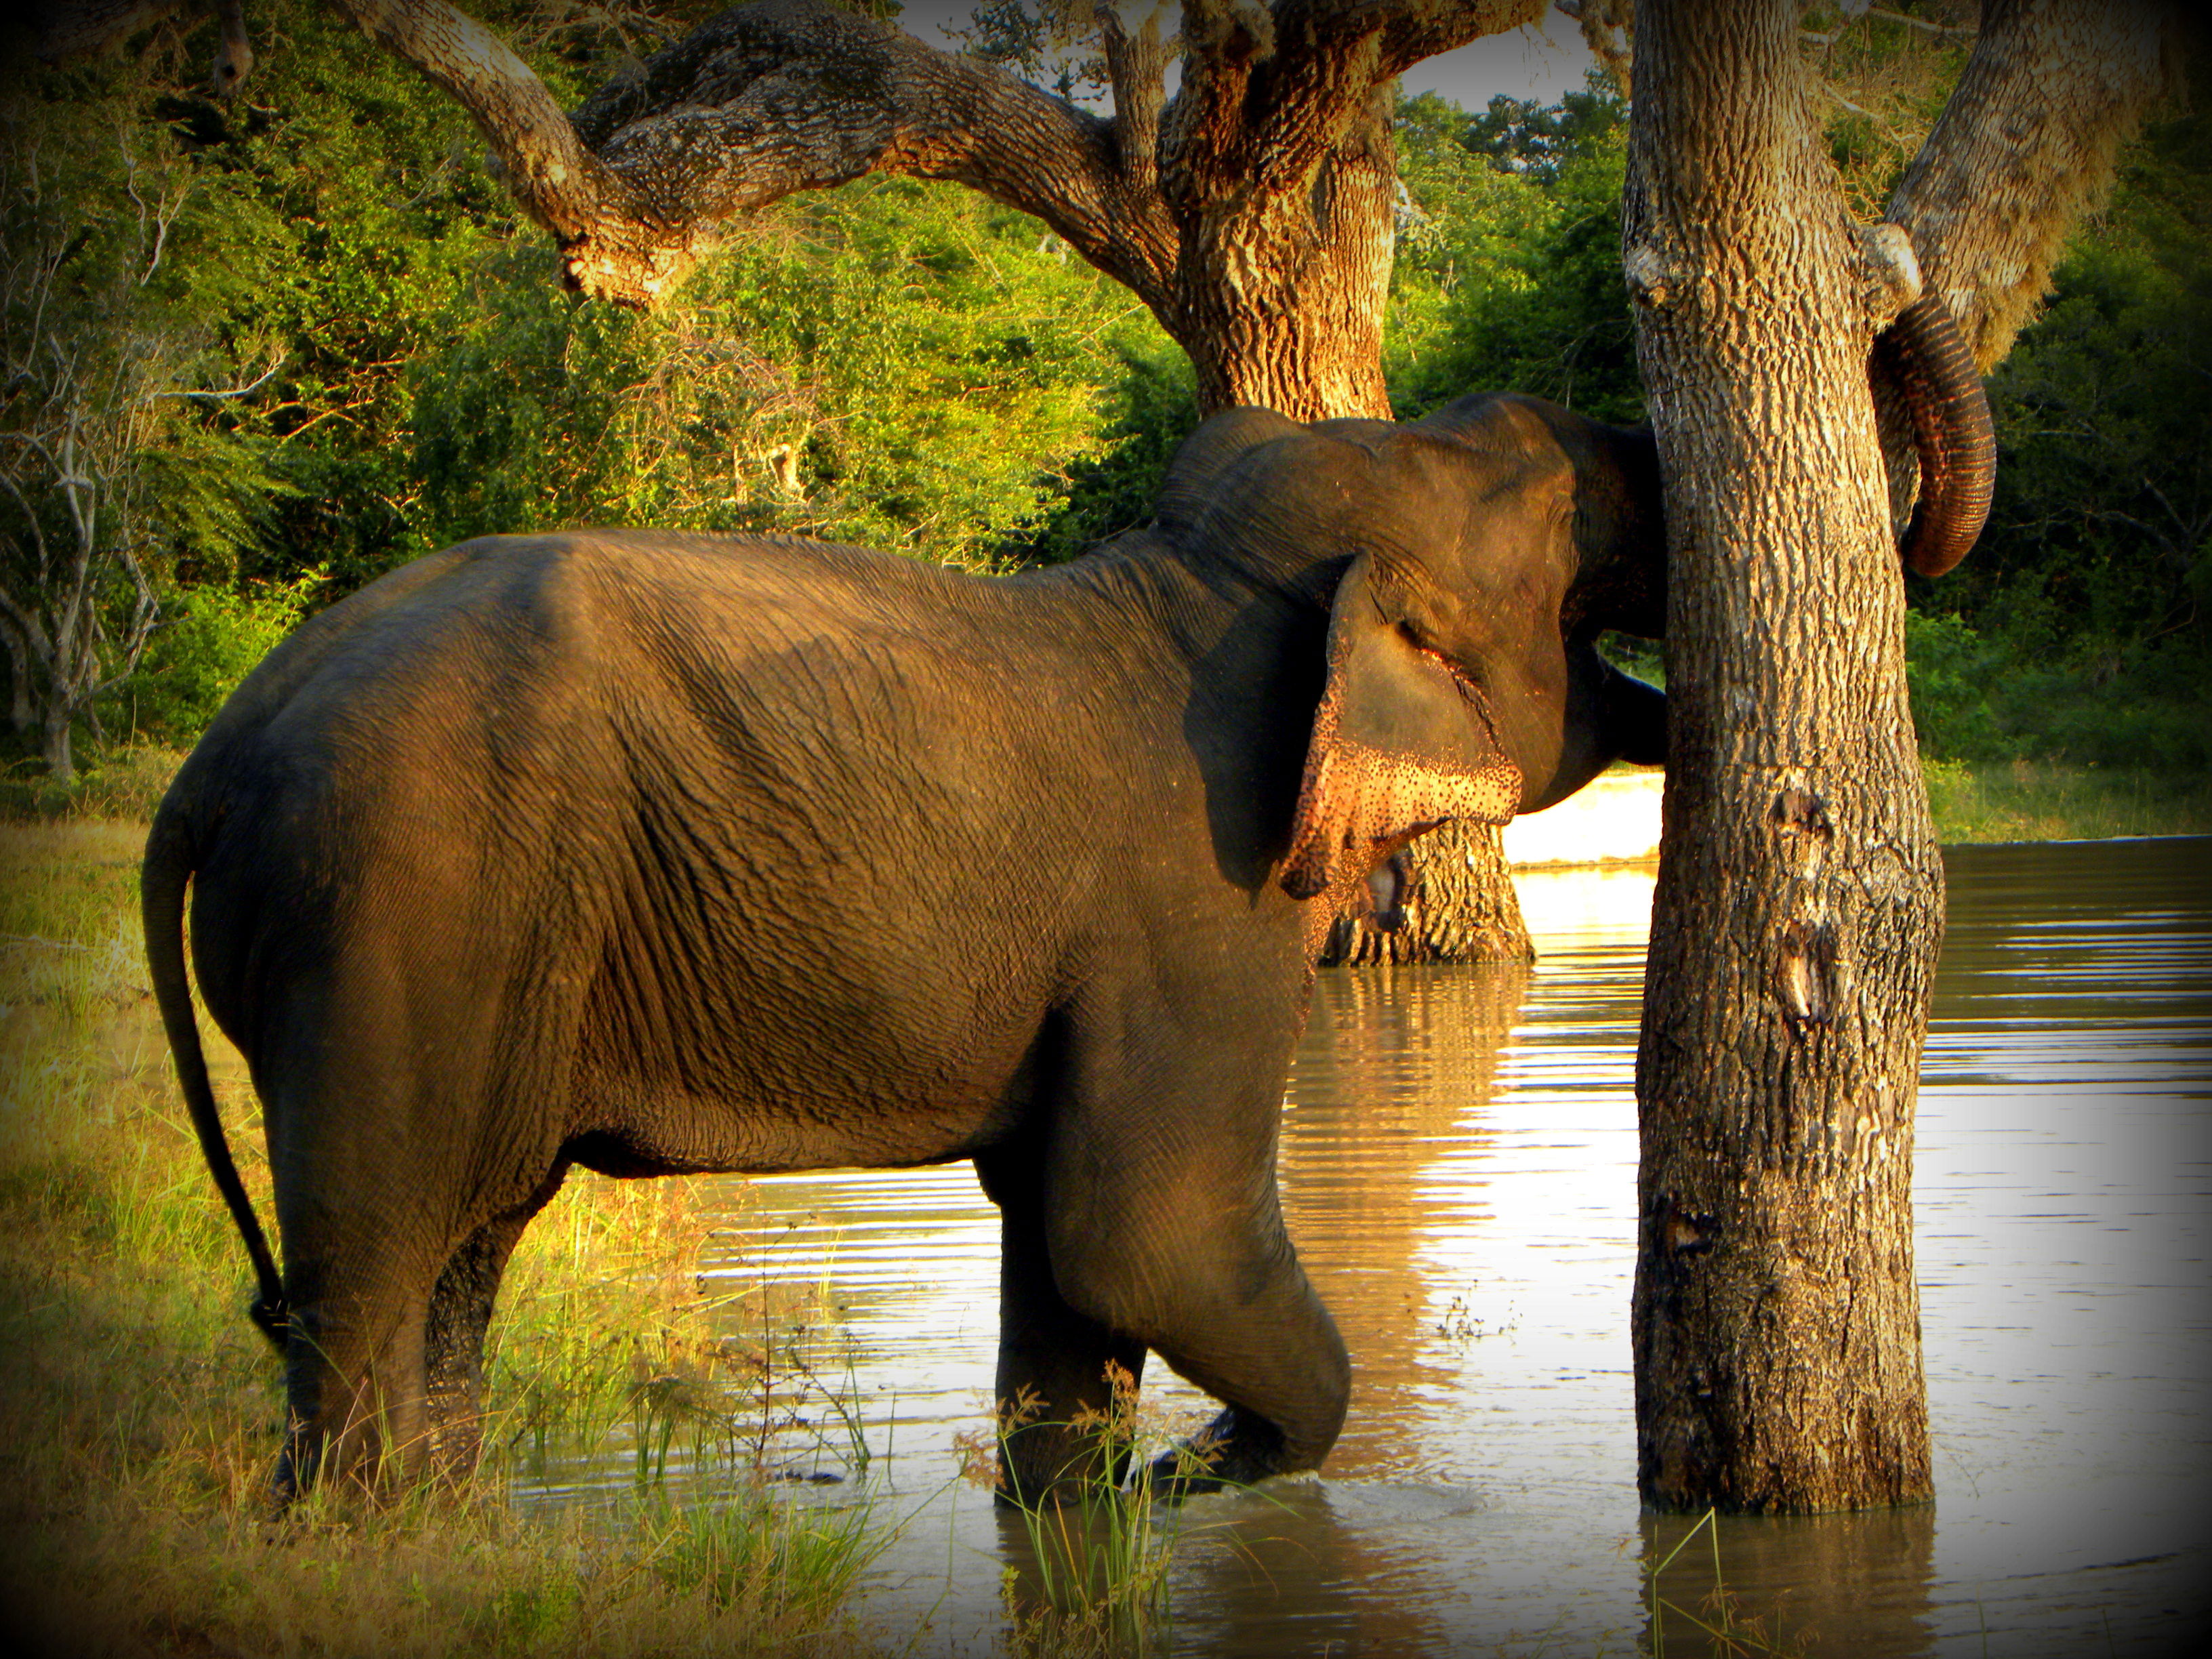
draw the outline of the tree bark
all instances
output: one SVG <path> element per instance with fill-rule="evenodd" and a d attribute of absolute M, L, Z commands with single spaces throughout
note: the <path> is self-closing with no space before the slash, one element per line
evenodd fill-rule
<path fill-rule="evenodd" d="M 1641 1492 L 1659 1506 L 1814 1510 L 1916 1500 L 1931 1490 L 1910 1213 L 1913 1087 L 1942 916 L 1942 876 L 1917 763 L 1903 673 L 1903 596 L 1866 367 L 1883 296 L 1822 153 L 1797 54 L 1795 0 L 1644 0 L 1636 15 L 1636 101 L 1623 233 L 1640 354 L 1668 484 L 1669 763 L 1638 1079 L 1642 1131 L 1638 1267 L 1632 1312 Z"/>
<path fill-rule="evenodd" d="M 1923 271 L 1984 343 L 2017 325 L 2047 272 L 1969 252 L 2019 240 L 2049 248 L 2109 173 L 2112 145 L 2099 139 L 2063 179 L 2048 172 L 2051 131 L 2087 110 L 2019 104 L 2021 89 L 2100 84 L 2100 120 L 2123 131 L 2154 87 L 2141 58 L 2088 66 L 2049 58 L 2055 4 L 1993 4 L 1959 98 L 1899 192 L 1899 226 L 1856 227 L 1825 156 L 1796 45 L 1795 0 L 1639 0 L 1623 252 L 1666 485 L 1669 544 L 1669 769 L 1637 1079 L 1641 1122 L 1638 1261 L 1632 1309 L 1641 1492 L 1661 1508 L 1800 1512 L 1914 1502 L 1931 1492 L 1910 1204 L 1915 1084 L 1942 921 L 1942 883 L 1906 701 L 1896 523 L 1867 364 L 1875 335 L 1921 290 Z M 1969 131 L 1994 146 L 1967 164 L 1949 150 Z"/>
<path fill-rule="evenodd" d="M 1531 961 L 1535 954 L 1495 827 L 1453 823 L 1421 836 L 1405 851 L 1410 875 L 1401 927 L 1386 932 L 1367 914 L 1343 914 L 1335 919 L 1322 954 L 1322 964 L 1365 965 L 1471 961 Z"/>

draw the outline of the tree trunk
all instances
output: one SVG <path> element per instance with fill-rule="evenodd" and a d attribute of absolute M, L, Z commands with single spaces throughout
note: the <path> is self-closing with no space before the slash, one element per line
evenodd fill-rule
<path fill-rule="evenodd" d="M 1194 366 L 1200 410 L 1207 414 L 1241 405 L 1267 406 L 1302 422 L 1345 416 L 1392 417 L 1381 368 L 1382 334 L 1395 248 L 1395 160 L 1387 88 L 1371 98 L 1317 170 L 1311 189 L 1261 195 L 1237 192 L 1199 204 L 1184 216 L 1177 269 L 1178 306 L 1166 319 Z"/>
<path fill-rule="evenodd" d="M 1632 1311 L 1641 1492 L 1661 1507 L 1802 1512 L 1915 1501 L 1931 1491 L 1910 1205 L 1915 1084 L 1942 918 L 1942 880 L 1908 714 L 1903 652 L 1904 596 L 1867 369 L 1871 341 L 1914 288 L 1884 238 L 1856 231 L 1827 163 L 1800 61 L 1796 0 L 1642 0 L 1636 15 L 1635 104 L 1623 235 L 1640 354 L 1668 484 L 1670 750 L 1638 1080 L 1642 1133 L 1638 1262 Z"/>
<path fill-rule="evenodd" d="M 72 723 L 66 699 L 49 703 L 41 722 L 41 752 L 53 781 L 65 788 L 75 781 L 72 747 Z"/>
<path fill-rule="evenodd" d="M 1494 826 L 1449 824 L 1416 840 L 1405 854 L 1411 872 L 1399 928 L 1387 932 L 1376 926 L 1370 914 L 1341 915 L 1334 921 L 1322 954 L 1322 963 L 1358 965 L 1467 961 L 1531 961 L 1535 954 L 1504 855 L 1499 833 Z"/>
<path fill-rule="evenodd" d="M 1394 252 L 1396 169 L 1388 101 L 1378 94 L 1321 168 L 1314 190 L 1188 217 L 1178 267 L 1177 339 L 1194 362 L 1203 412 L 1249 404 L 1269 407 L 1302 422 L 1353 416 L 1387 419 L 1392 416 L 1381 373 L 1381 339 Z M 1416 841 L 1406 854 L 1412 879 L 1401 927 L 1386 933 L 1365 916 L 1340 915 L 1334 924 L 1324 961 L 1358 963 L 1533 959 L 1534 952 L 1495 826 L 1449 824 Z"/>
<path fill-rule="evenodd" d="M 38 726 L 33 706 L 30 672 L 30 651 L 19 629 L 6 619 L 0 619 L 0 645 L 4 645 L 9 672 L 9 718 L 11 728 L 19 737 L 27 738 Z"/>

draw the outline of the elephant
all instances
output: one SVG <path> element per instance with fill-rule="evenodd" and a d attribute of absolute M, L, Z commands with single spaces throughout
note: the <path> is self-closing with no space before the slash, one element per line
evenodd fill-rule
<path fill-rule="evenodd" d="M 1002 1220 L 1000 1399 L 1032 1407 L 1003 1441 L 1002 1493 L 1041 1501 L 1101 1472 L 1080 1417 L 1108 1407 L 1109 1369 L 1140 1376 L 1148 1351 L 1221 1402 L 1197 1486 L 1318 1467 L 1346 1415 L 1351 1364 L 1284 1231 L 1274 1176 L 1280 1100 L 1330 914 L 1358 896 L 1387 919 L 1411 838 L 1449 818 L 1500 823 L 1569 794 L 1615 758 L 1662 759 L 1666 699 L 1598 654 L 1602 629 L 1659 636 L 1665 617 L 1664 529 L 1654 441 L 1523 396 L 1489 393 L 1405 424 L 1237 410 L 1208 419 L 1181 447 L 1149 522 L 1065 564 L 988 578 L 801 538 L 587 532 L 476 539 L 398 568 L 307 622 L 246 678 L 187 759 L 153 820 L 141 883 L 151 979 L 191 1117 L 256 1269 L 254 1316 L 283 1353 L 290 1420 L 276 1484 L 472 1467 L 483 1345 L 504 1264 L 574 1165 L 620 1176 L 972 1161 Z M 208 1014 L 244 1054 L 264 1116 L 281 1270 L 237 1175 L 208 1081 L 183 945 L 188 886 L 192 966 Z"/>

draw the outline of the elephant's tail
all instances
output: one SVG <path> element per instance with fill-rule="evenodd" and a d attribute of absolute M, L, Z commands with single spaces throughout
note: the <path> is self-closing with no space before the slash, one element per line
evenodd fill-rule
<path fill-rule="evenodd" d="M 210 1172 L 241 1234 L 258 1279 L 259 1294 L 249 1308 L 250 1317 L 281 1351 L 285 1343 L 288 1312 L 279 1273 L 263 1229 L 233 1159 L 210 1084 L 187 978 L 183 931 L 185 892 L 192 872 L 192 855 L 182 812 L 173 801 L 165 801 L 155 817 L 141 872 L 142 915 L 154 994 L 161 1012 L 185 1099 Z"/>

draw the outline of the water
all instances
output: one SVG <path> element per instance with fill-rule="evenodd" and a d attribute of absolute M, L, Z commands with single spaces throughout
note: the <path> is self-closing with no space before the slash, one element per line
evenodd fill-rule
<path fill-rule="evenodd" d="M 2206 1261 L 2212 1177 L 2212 842 L 2166 841 L 1962 848 L 1949 854 L 1951 908 L 1920 1097 L 1915 1205 L 1937 1499 L 1908 1512 L 1723 1524 L 1691 1541 L 1661 1577 L 1656 1632 L 1646 1574 L 1691 1528 L 1638 1507 L 1628 1334 L 1636 1140 L 1632 1067 L 1650 876 L 1637 872 L 1528 876 L 1521 884 L 1543 958 L 1534 967 L 1323 974 L 1287 1097 L 1280 1170 L 1291 1232 L 1355 1358 L 1355 1401 L 1325 1474 L 1188 1504 L 1172 1588 L 1174 1650 L 1203 1654 L 1565 1654 L 1706 1651 L 1690 1620 L 1719 1573 L 1737 1618 L 1795 1651 L 1882 1655 L 2166 1654 L 2212 1643 L 2212 1299 Z M 905 1522 L 860 1598 L 865 1626 L 931 1654 L 1003 1649 L 1002 1571 L 1025 1547 L 982 1492 L 957 1481 L 954 1437 L 984 1421 L 996 1347 L 996 1217 L 962 1165 L 917 1171 L 840 1172 L 732 1184 L 733 1249 L 708 1273 L 820 1277 L 834 1287 L 874 1455 L 864 1480 L 879 1517 Z M 1206 1402 L 1155 1364 L 1146 1398 L 1196 1420 Z"/>

